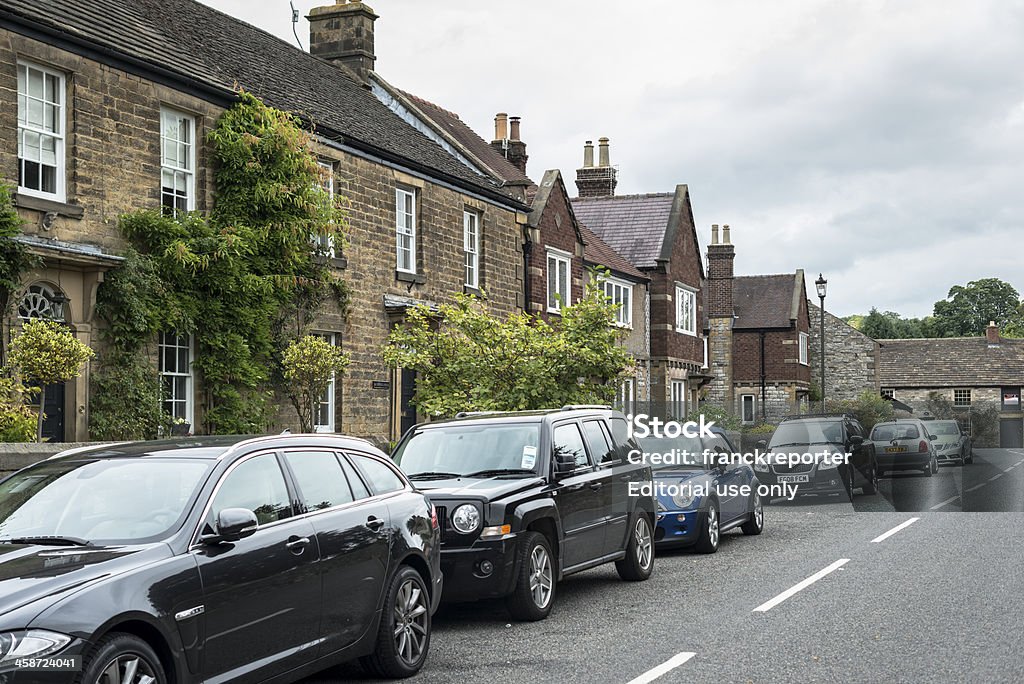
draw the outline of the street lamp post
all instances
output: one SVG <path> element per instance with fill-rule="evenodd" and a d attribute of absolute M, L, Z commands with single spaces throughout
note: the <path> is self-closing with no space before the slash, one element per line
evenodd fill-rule
<path fill-rule="evenodd" d="M 820 384 L 821 412 L 825 414 L 825 307 L 824 303 L 826 295 L 827 281 L 819 272 L 819 277 L 815 282 L 816 288 L 820 301 L 820 311 L 821 315 L 820 324 L 820 336 L 821 340 L 820 361 Z"/>

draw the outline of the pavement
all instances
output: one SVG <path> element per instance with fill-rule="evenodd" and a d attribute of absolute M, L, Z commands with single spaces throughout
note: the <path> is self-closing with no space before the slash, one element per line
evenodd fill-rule
<path fill-rule="evenodd" d="M 1024 450 L 977 450 L 974 464 L 941 468 L 935 477 L 901 474 L 884 477 L 878 497 L 801 497 L 793 502 L 775 502 L 766 509 L 764 534 L 750 538 L 737 531 L 724 534 L 718 554 L 704 556 L 684 551 L 658 553 L 653 578 L 640 584 L 620 581 L 611 565 L 574 575 L 558 585 L 555 609 L 546 621 L 512 624 L 499 601 L 444 606 L 436 616 L 429 660 L 415 682 L 600 683 L 736 682 L 741 684 L 823 682 L 1024 682 L 1024 572 L 1015 571 L 1023 562 Z M 347 664 L 306 680 L 304 684 L 368 681 L 357 664 Z"/>

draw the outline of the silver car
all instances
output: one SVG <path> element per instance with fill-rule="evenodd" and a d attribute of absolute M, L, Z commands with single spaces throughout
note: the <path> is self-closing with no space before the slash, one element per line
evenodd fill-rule
<path fill-rule="evenodd" d="M 934 443 L 937 454 L 937 458 L 940 463 L 957 463 L 961 465 L 973 462 L 973 456 L 971 438 L 962 433 L 959 423 L 955 420 L 935 420 L 925 422 L 929 429 L 938 438 Z"/>
<path fill-rule="evenodd" d="M 927 423 L 915 418 L 910 418 L 881 422 L 873 427 L 870 438 L 875 444 L 878 476 L 889 471 L 920 470 L 929 477 L 938 472 L 938 463 L 936 450 L 934 445 L 937 438 L 927 426 L 933 424 L 931 420 Z"/>

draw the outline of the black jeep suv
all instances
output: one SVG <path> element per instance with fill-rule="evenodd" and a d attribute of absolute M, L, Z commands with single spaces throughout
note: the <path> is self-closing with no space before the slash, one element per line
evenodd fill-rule
<path fill-rule="evenodd" d="M 566 575 L 613 561 L 621 578 L 632 581 L 646 580 L 652 572 L 655 504 L 650 488 L 652 473 L 647 464 L 632 463 L 628 453 L 638 447 L 629 435 L 625 416 L 606 407 L 567 406 L 562 409 L 530 412 L 460 414 L 455 419 L 418 425 L 408 431 L 393 453 L 393 459 L 436 506 L 442 534 L 442 569 L 446 580 L 442 601 L 463 601 L 503 596 L 514 619 L 539 620 L 548 616 L 554 601 L 557 581 Z"/>
<path fill-rule="evenodd" d="M 878 487 L 878 468 L 875 446 L 858 420 L 847 414 L 819 415 L 814 414 L 787 418 L 780 423 L 767 443 L 759 441 L 758 448 L 767 448 L 768 454 L 766 461 L 757 461 L 754 468 L 759 481 L 768 485 L 787 483 L 797 486 L 797 493 L 844 493 L 852 497 L 852 490 L 860 487 L 865 495 L 876 495 Z M 835 453 L 845 458 L 834 458 Z M 844 454 L 851 454 L 847 460 Z"/>

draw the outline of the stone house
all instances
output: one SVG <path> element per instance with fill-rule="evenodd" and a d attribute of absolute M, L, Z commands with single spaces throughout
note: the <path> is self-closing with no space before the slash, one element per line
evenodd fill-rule
<path fill-rule="evenodd" d="M 880 391 L 879 363 L 880 344 L 874 340 L 826 310 L 825 315 L 825 350 L 826 400 L 853 400 L 866 390 L 876 394 Z M 821 308 L 809 299 L 807 303 L 810 320 L 810 365 L 812 382 L 816 385 L 820 383 L 821 335 Z"/>
<path fill-rule="evenodd" d="M 704 270 L 695 229 L 689 192 L 686 185 L 680 185 L 671 193 L 632 195 L 614 195 L 618 171 L 610 164 L 608 138 L 600 138 L 596 166 L 591 143 L 585 145 L 583 167 L 577 170 L 576 184 L 580 196 L 572 200 L 572 207 L 578 220 L 649 279 L 650 371 L 646 387 L 636 387 L 637 396 L 648 396 L 648 411 L 680 417 L 697 405 L 700 388 L 711 378 L 701 370 L 706 366 L 702 322 Z M 632 390 L 627 385 L 624 394 Z"/>
<path fill-rule="evenodd" d="M 1024 340 L 1002 337 L 995 325 L 989 324 L 985 336 L 962 338 L 942 338 L 881 340 L 879 370 L 881 394 L 914 408 L 914 415 L 922 415 L 927 409 L 930 394 L 935 393 L 951 402 L 959 420 L 965 428 L 972 429 L 973 420 L 984 408 L 998 413 L 998 426 L 994 425 L 983 435 L 976 435 L 981 446 L 1024 447 L 1024 412 L 1021 401 L 1021 391 L 1024 384 Z"/>
<path fill-rule="evenodd" d="M 810 354 L 810 325 L 804 273 L 801 268 L 792 274 L 734 276 L 735 246 L 731 243 L 730 226 L 723 226 L 720 241 L 718 225 L 714 225 L 708 250 L 707 315 L 705 326 L 708 338 L 710 372 L 714 377 L 707 390 L 706 401 L 723 406 L 740 417 L 743 424 L 774 423 L 787 415 L 807 411 L 811 383 Z"/>
<path fill-rule="evenodd" d="M 20 310 L 22 317 L 45 315 L 63 319 L 83 342 L 99 347 L 98 325 L 93 306 L 105 274 L 118 265 L 124 243 L 117 226 L 120 214 L 140 209 L 209 211 L 215 197 L 205 137 L 221 112 L 237 100 L 236 87 L 243 87 L 272 106 L 296 113 L 315 130 L 313 147 L 324 168 L 325 190 L 348 198 L 349 242 L 331 263 L 352 287 L 351 315 L 346 319 L 327 310 L 314 328 L 351 353 L 352 365 L 324 396 L 316 427 L 384 441 L 395 438 L 416 417 L 409 403 L 413 379 L 384 367 L 380 352 L 389 330 L 411 304 L 440 302 L 467 286 L 469 264 L 499 311 L 513 311 L 522 305 L 522 228 L 529 207 L 484 171 L 410 124 L 372 93 L 374 12 L 361 2 L 341 2 L 311 12 L 311 54 L 193 0 L 88 0 L 58 4 L 10 0 L 0 11 L 0 176 L 16 188 L 16 206 L 26 222 L 24 241 L 45 260 L 26 280 Z M 168 330 L 151 343 L 165 385 L 165 408 L 202 430 L 204 406 L 202 379 L 193 370 L 195 340 Z M 86 439 L 89 420 L 89 371 L 61 389 L 48 430 L 53 441 Z M 282 410 L 278 427 L 295 427 L 289 410 Z M 475 243 L 466 242 L 467 224 L 475 227 Z"/>

